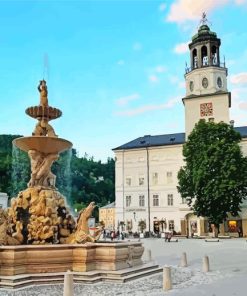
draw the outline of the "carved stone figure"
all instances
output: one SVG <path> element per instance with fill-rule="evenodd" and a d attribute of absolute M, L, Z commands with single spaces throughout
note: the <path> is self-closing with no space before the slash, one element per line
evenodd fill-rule
<path fill-rule="evenodd" d="M 5 210 L 1 209 L 0 210 L 0 245 L 19 245 L 21 242 L 15 238 L 12 237 L 11 230 L 10 225 L 11 227 L 11 225 L 8 220 L 8 214 Z"/>
<path fill-rule="evenodd" d="M 40 93 L 40 105 L 44 107 L 47 107 L 48 105 L 48 91 L 47 87 L 46 82 L 45 80 L 41 80 L 39 85 L 38 88 L 38 89 Z"/>
<path fill-rule="evenodd" d="M 51 167 L 54 161 L 58 159 L 58 154 L 50 154 L 46 155 L 39 152 L 35 150 L 29 150 L 28 153 L 29 156 L 31 161 L 31 178 L 28 184 L 29 187 L 41 186 L 55 188 L 55 185 L 56 177 L 51 171 Z"/>
<path fill-rule="evenodd" d="M 79 244 L 89 242 L 94 242 L 98 240 L 100 236 L 102 229 L 101 227 L 97 228 L 97 229 L 92 237 L 89 232 L 88 221 L 89 219 L 92 215 L 93 209 L 95 208 L 95 204 L 96 203 L 92 202 L 87 206 L 87 208 L 81 211 L 80 210 L 79 216 L 77 220 L 77 225 L 74 233 L 71 234 L 65 242 L 71 244 Z"/>
<path fill-rule="evenodd" d="M 57 137 L 53 128 L 48 122 L 47 120 L 43 118 L 44 119 L 39 120 L 35 127 L 35 128 L 32 134 L 34 136 L 44 136 L 53 137 Z"/>

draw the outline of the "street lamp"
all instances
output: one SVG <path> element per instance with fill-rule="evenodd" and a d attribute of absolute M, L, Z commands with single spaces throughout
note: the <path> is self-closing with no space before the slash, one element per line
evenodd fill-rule
<path fill-rule="evenodd" d="M 134 220 L 135 222 L 136 220 L 136 212 L 133 212 Z"/>

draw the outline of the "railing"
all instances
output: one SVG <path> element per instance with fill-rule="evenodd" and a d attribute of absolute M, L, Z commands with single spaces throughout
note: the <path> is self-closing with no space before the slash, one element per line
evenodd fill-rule
<path fill-rule="evenodd" d="M 225 62 L 223 63 L 209 63 L 205 65 L 201 65 L 201 67 L 186 67 L 185 70 L 185 74 L 187 74 L 196 69 L 202 68 L 213 67 L 211 66 L 215 67 L 219 67 L 222 68 L 227 69 L 225 63 Z"/>

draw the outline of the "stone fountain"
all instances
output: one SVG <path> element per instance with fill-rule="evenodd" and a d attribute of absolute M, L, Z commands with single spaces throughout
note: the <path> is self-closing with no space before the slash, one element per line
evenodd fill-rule
<path fill-rule="evenodd" d="M 61 282 L 64 271 L 70 270 L 77 273 L 78 279 L 81 272 L 94 271 L 96 275 L 100 271 L 98 278 L 109 275 L 109 271 L 115 271 L 142 265 L 141 259 L 144 249 L 140 242 L 115 243 L 97 243 L 101 231 L 98 227 L 93 236 L 89 234 L 88 221 L 95 206 L 94 202 L 90 203 L 87 208 L 80 212 L 76 222 L 73 217 L 63 195 L 56 189 L 56 177 L 51 171 L 51 166 L 59 157 L 60 153 L 71 148 L 72 143 L 57 136 L 49 122 L 60 117 L 62 113 L 59 109 L 49 106 L 48 99 L 48 92 L 46 81 L 42 80 L 39 85 L 40 101 L 39 105 L 26 108 L 26 114 L 38 121 L 31 136 L 18 138 L 12 142 L 15 146 L 28 153 L 31 164 L 31 176 L 26 189 L 20 192 L 17 197 L 11 199 L 11 206 L 6 210 L 0 209 L 0 287 L 18 287 L 24 285 L 50 281 L 56 279 Z M 93 277 L 88 275 L 87 282 L 91 281 Z M 85 279 L 85 273 L 80 279 Z"/>

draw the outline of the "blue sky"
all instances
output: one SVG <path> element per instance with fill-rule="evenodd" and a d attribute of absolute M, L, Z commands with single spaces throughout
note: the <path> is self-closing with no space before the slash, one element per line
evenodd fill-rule
<path fill-rule="evenodd" d="M 104 161 L 109 156 L 113 156 L 111 149 L 143 135 L 149 134 L 153 135 L 180 132 L 184 132 L 184 111 L 181 99 L 185 94 L 184 83 L 184 76 L 185 61 L 189 62 L 189 54 L 187 50 L 187 44 L 197 29 L 202 12 L 207 12 L 211 30 L 216 32 L 222 41 L 221 58 L 225 57 L 229 69 L 228 88 L 232 93 L 231 119 L 235 120 L 236 126 L 247 125 L 247 0 L 215 0 L 135 1 L 81 1 L 48 1 L 0 1 L 0 133 L 30 135 L 35 125 L 35 121 L 24 114 L 26 108 L 39 103 L 38 83 L 43 77 L 48 81 L 49 104 L 62 110 L 64 116 L 52 123 L 58 135 L 71 141 L 81 156 L 86 153 Z"/>

